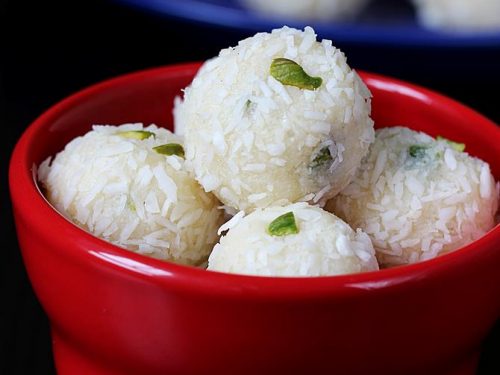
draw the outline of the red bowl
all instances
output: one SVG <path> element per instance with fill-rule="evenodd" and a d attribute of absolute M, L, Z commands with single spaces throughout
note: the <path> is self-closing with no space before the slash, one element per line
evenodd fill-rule
<path fill-rule="evenodd" d="M 92 236 L 64 219 L 42 197 L 33 178 L 33 167 L 63 148 L 69 140 L 90 130 L 92 124 L 120 124 L 126 122 L 155 123 L 170 127 L 172 100 L 191 80 L 200 64 L 188 64 L 155 69 L 119 77 L 83 90 L 52 107 L 28 128 L 17 144 L 10 164 L 10 187 L 18 236 L 27 270 L 36 293 L 50 319 L 56 367 L 60 374 L 274 374 L 278 373 L 395 374 L 473 374 L 476 366 L 480 344 L 500 315 L 500 226 L 480 239 L 456 252 L 417 264 L 363 274 L 314 278 L 276 278 L 233 275 L 207 271 L 160 261 L 129 252 Z M 378 126 L 404 125 L 465 143 L 469 152 L 489 162 L 497 181 L 500 176 L 500 131 L 494 123 L 460 104 L 428 90 L 389 78 L 363 73 L 362 77 L 373 93 L 373 116 Z"/>

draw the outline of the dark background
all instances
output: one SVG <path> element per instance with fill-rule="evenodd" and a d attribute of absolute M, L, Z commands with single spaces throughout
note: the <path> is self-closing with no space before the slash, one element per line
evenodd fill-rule
<path fill-rule="evenodd" d="M 0 0 L 0 145 L 1 229 L 0 291 L 2 305 L 0 309 L 0 374 L 55 374 L 51 352 L 48 320 L 34 295 L 25 272 L 16 239 L 8 193 L 7 172 L 10 155 L 17 139 L 30 122 L 51 105 L 70 94 L 88 85 L 107 78 L 135 70 L 178 62 L 202 60 L 217 54 L 220 48 L 235 44 L 245 34 L 162 18 L 123 7 L 115 2 L 102 0 L 72 1 L 38 1 Z M 347 54 L 351 66 L 400 77 L 440 91 L 478 110 L 499 123 L 500 113 L 498 90 L 500 83 L 500 55 L 498 49 L 477 51 L 443 50 L 428 51 L 412 48 L 378 48 L 360 45 L 339 45 Z M 500 324 L 496 324 L 484 345 L 478 374 L 500 374 Z M 471 76 L 460 56 L 472 53 L 482 68 Z M 450 57 L 456 58 L 456 64 L 448 65 Z M 399 62 L 387 64 L 387 60 Z"/>

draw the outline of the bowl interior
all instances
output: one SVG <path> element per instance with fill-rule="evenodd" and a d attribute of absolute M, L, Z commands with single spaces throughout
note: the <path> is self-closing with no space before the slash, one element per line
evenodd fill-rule
<path fill-rule="evenodd" d="M 153 69 L 120 77 L 95 85 L 76 94 L 55 105 L 32 124 L 19 143 L 14 154 L 11 170 L 16 169 L 15 173 L 25 174 L 20 177 L 30 179 L 27 193 L 33 196 L 37 205 L 46 205 L 33 180 L 31 170 L 33 165 L 38 165 L 46 158 L 62 150 L 70 140 L 89 131 L 93 124 L 111 124 L 115 125 L 132 122 L 153 123 L 173 129 L 172 110 L 174 98 L 182 93 L 182 89 L 189 84 L 200 65 L 195 63 Z M 374 118 L 377 127 L 404 125 L 416 130 L 420 130 L 434 136 L 440 135 L 454 141 L 466 144 L 466 151 L 488 162 L 496 179 L 500 179 L 500 166 L 498 162 L 500 153 L 500 131 L 495 124 L 477 113 L 452 100 L 420 87 L 389 78 L 367 73 L 360 73 L 373 95 L 372 105 Z M 161 268 L 184 269 L 188 268 L 150 259 L 107 244 L 107 249 L 114 248 L 115 254 L 137 260 Z M 498 226 L 489 234 L 500 240 L 500 227 Z M 103 241 L 95 239 L 97 247 L 103 247 Z M 452 253 L 445 256 L 456 256 Z M 12 167 L 16 161 L 16 168 Z"/>

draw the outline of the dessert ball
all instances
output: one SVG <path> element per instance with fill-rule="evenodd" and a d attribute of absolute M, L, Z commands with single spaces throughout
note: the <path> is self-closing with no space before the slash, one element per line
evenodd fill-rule
<path fill-rule="evenodd" d="M 240 212 L 220 228 L 220 232 L 228 230 L 227 234 L 223 236 L 210 255 L 208 269 L 232 273 L 266 276 L 327 276 L 378 270 L 378 265 L 372 244 L 368 236 L 360 230 L 354 231 L 344 222 L 334 215 L 314 206 L 303 202 L 281 207 L 275 206 L 256 210 L 247 216 Z"/>
<path fill-rule="evenodd" d="M 218 238 L 217 229 L 222 223 L 222 212 L 216 207 L 220 204 L 212 194 L 206 193 L 203 189 L 186 170 L 183 155 L 182 139 L 167 130 L 152 125 L 145 128 L 140 124 L 127 124 L 120 126 L 94 126 L 92 131 L 71 141 L 52 161 L 50 157 L 40 165 L 38 176 L 50 203 L 67 218 L 95 235 L 124 248 L 146 255 L 183 264 L 197 265 L 205 261 Z"/>
<path fill-rule="evenodd" d="M 305 201 L 320 205 L 336 194 L 349 183 L 374 137 L 373 122 L 370 117 L 371 108 L 370 93 L 357 74 L 347 64 L 344 54 L 328 40 L 317 42 L 314 30 L 307 26 L 304 31 L 285 27 L 268 33 L 260 33 L 239 43 L 236 47 L 222 50 L 219 56 L 205 63 L 185 92 L 183 100 L 178 100 L 174 110 L 177 132 L 185 135 L 186 159 L 196 178 L 207 192 L 213 192 L 225 205 L 249 212 L 255 208 Z"/>
<path fill-rule="evenodd" d="M 326 208 L 339 216 L 354 228 L 360 228 L 370 236 L 375 247 L 380 264 L 388 266 L 411 263 L 432 258 L 465 245 L 482 236 L 494 226 L 494 217 L 498 207 L 498 192 L 488 164 L 463 152 L 465 145 L 440 138 L 436 140 L 426 134 L 401 127 L 377 129 L 376 139 L 356 176 L 349 186 L 327 204 Z"/>
<path fill-rule="evenodd" d="M 358 14 L 368 2 L 368 0 L 275 0 L 271 1 L 267 0 L 239 0 L 249 8 L 257 11 L 268 16 L 278 16 L 290 19 L 303 20 L 323 20 L 321 21 L 337 20 L 341 21 L 350 19 Z"/>
<path fill-rule="evenodd" d="M 500 0 L 413 0 L 416 7 L 419 21 L 425 26 L 432 29 L 437 29 L 462 33 L 466 33 L 484 31 L 500 31 Z"/>

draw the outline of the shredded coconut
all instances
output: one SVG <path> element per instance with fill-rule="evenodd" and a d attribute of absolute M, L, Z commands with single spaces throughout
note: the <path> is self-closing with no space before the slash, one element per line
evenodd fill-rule
<path fill-rule="evenodd" d="M 206 260 L 217 238 L 216 231 L 222 220 L 222 213 L 217 207 L 219 203 L 212 195 L 206 193 L 186 170 L 183 159 L 176 156 L 165 156 L 154 151 L 153 147 L 168 143 L 183 143 L 182 138 L 154 125 L 143 128 L 142 124 L 126 124 L 121 126 L 94 126 L 92 131 L 71 141 L 53 160 L 49 158 L 40 165 L 38 179 L 46 189 L 48 199 L 58 211 L 84 229 L 117 245 L 138 253 L 184 264 L 198 265 Z M 121 132 L 139 130 L 152 132 L 156 135 L 143 140 L 130 139 L 120 136 Z"/>
<path fill-rule="evenodd" d="M 284 27 L 268 33 L 261 33 L 239 42 L 237 46 L 223 50 L 214 58 L 204 64 L 189 87 L 185 89 L 184 100 L 176 100 L 174 112 L 175 127 L 185 134 L 186 164 L 206 191 L 214 192 L 225 205 L 249 212 L 257 207 L 265 207 L 278 201 L 294 202 L 311 193 L 323 200 L 331 198 L 349 183 L 374 138 L 373 122 L 370 118 L 371 107 L 369 91 L 356 73 L 351 70 L 343 53 L 331 45 L 331 41 L 318 42 L 313 29 L 307 26 L 304 31 Z M 269 74 L 270 66 L 274 58 L 291 57 L 310 75 L 321 77 L 324 83 L 315 90 L 307 90 L 281 83 Z M 310 166 L 319 145 L 331 140 L 336 148 L 331 150 L 332 162 L 313 171 Z M 252 193 L 268 191 L 266 198 L 256 200 Z M 272 183 L 272 190 L 266 187 Z"/>
<path fill-rule="evenodd" d="M 492 228 L 494 224 L 494 216 L 498 206 L 498 194 L 488 164 L 463 152 L 455 151 L 446 140 L 437 141 L 425 134 L 400 127 L 377 129 L 375 142 L 350 185 L 327 204 L 327 209 L 337 214 L 353 227 L 365 230 L 374 242 L 379 262 L 385 265 L 405 264 L 428 259 L 468 244 Z M 412 156 L 409 151 L 411 146 L 421 146 L 423 151 Z"/>
<path fill-rule="evenodd" d="M 345 223 L 335 216 L 317 207 L 304 203 L 297 203 L 281 207 L 276 206 L 256 210 L 247 216 L 241 211 L 219 229 L 219 234 L 228 229 L 227 233 L 214 248 L 209 259 L 208 270 L 247 274 L 273 276 L 310 276 L 333 275 L 379 270 L 373 246 L 368 236 L 360 230 L 354 231 Z M 293 212 L 299 233 L 282 236 L 274 236 L 268 233 L 268 226 L 273 220 L 288 212 Z"/>

